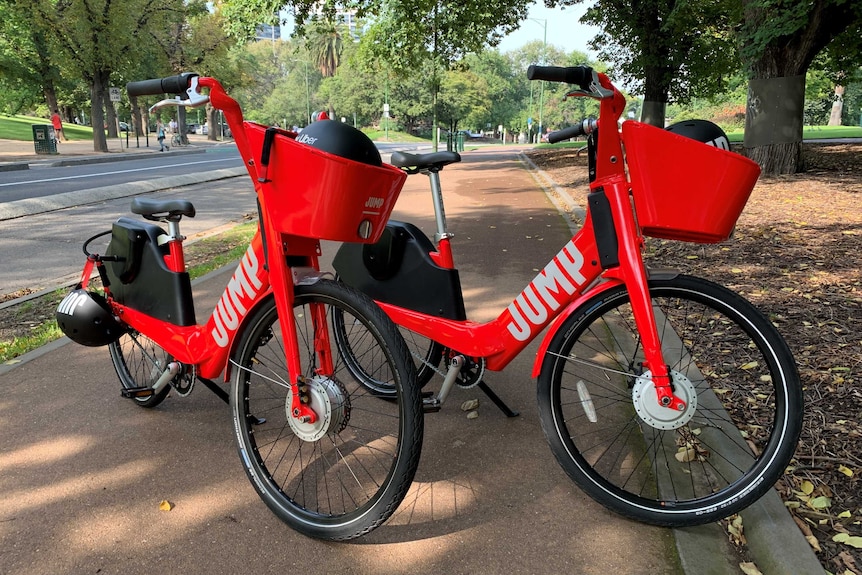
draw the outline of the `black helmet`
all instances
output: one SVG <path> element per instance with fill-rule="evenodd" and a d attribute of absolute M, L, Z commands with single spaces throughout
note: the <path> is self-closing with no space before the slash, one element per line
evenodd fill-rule
<path fill-rule="evenodd" d="M 670 132 L 702 142 L 724 150 L 730 150 L 730 146 L 728 138 L 726 134 L 718 125 L 706 120 L 687 120 L 672 124 L 666 128 Z"/>
<path fill-rule="evenodd" d="M 373 142 L 361 131 L 345 123 L 333 120 L 320 120 L 314 122 L 302 130 L 296 139 L 297 142 L 306 144 L 332 154 L 354 161 L 375 166 L 381 166 L 382 162 L 379 152 Z"/>
<path fill-rule="evenodd" d="M 83 289 L 75 289 L 66 296 L 59 305 L 56 314 L 57 323 L 65 335 L 78 344 L 94 347 L 106 345 L 118 339 L 124 331 L 122 326 L 112 313 L 104 297 L 97 293 L 89 292 Z"/>

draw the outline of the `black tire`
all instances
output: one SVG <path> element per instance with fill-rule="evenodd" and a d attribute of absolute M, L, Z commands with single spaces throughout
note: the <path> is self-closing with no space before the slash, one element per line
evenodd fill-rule
<path fill-rule="evenodd" d="M 417 383 L 421 389 L 431 381 L 437 370 L 444 353 L 444 349 L 442 345 L 415 332 L 399 326 L 398 329 L 404 340 L 417 372 Z M 333 317 L 333 333 L 337 347 L 352 375 L 370 391 L 381 397 L 385 397 L 394 395 L 394 390 L 388 382 L 381 382 L 368 373 L 364 372 L 356 353 L 351 349 L 351 345 L 345 334 L 345 322 L 340 310 L 334 310 Z"/>
<path fill-rule="evenodd" d="M 422 389 L 429 383 L 434 376 L 444 354 L 445 348 L 439 343 L 401 326 L 397 326 L 400 332 L 416 367 L 418 384 Z M 369 390 L 382 396 L 390 395 L 393 391 L 367 375 L 362 373 L 357 362 L 350 360 L 354 355 L 349 348 L 349 344 L 344 337 L 344 321 L 337 315 L 333 315 L 333 325 L 335 340 L 349 367 L 360 381 L 365 381 Z M 336 281 L 341 281 L 337 275 Z"/>
<path fill-rule="evenodd" d="M 679 413 L 658 406 L 648 375 L 641 377 L 643 354 L 625 288 L 619 287 L 598 295 L 565 321 L 550 342 L 538 381 L 538 402 L 542 426 L 555 457 L 573 481 L 597 501 L 620 514 L 650 524 L 675 527 L 705 524 L 734 514 L 760 498 L 782 474 L 793 455 L 801 429 L 803 398 L 797 370 L 788 346 L 772 324 L 748 302 L 727 289 L 707 281 L 686 276 L 650 281 L 649 285 L 664 356 L 674 378 L 675 393 L 697 408 Z"/>
<path fill-rule="evenodd" d="M 368 297 L 340 283 L 323 280 L 312 285 L 296 287 L 294 308 L 303 372 L 312 391 L 312 406 L 316 412 L 328 412 L 329 417 L 320 417 L 319 424 L 299 424 L 286 414 L 290 401 L 283 341 L 274 300 L 270 298 L 249 318 L 240 340 L 234 376 L 231 403 L 240 455 L 253 486 L 272 511 L 294 529 L 309 536 L 329 540 L 347 540 L 366 534 L 384 522 L 395 510 L 409 490 L 419 462 L 423 433 L 423 415 L 415 371 L 405 346 L 394 325 Z M 317 375 L 311 305 L 324 305 L 330 335 L 334 318 L 339 317 L 347 327 L 343 333 L 356 355 L 350 358 L 361 365 L 361 371 L 387 383 L 395 392 L 391 401 L 381 401 L 352 375 L 337 345 L 331 345 L 335 372 L 330 376 Z"/>
<path fill-rule="evenodd" d="M 445 348 L 439 343 L 410 330 L 399 326 L 399 330 L 405 342 L 416 367 L 417 373 L 417 381 L 422 388 L 438 373 L 437 369 L 444 355 Z"/>
<path fill-rule="evenodd" d="M 132 330 L 124 334 L 116 341 L 109 344 L 109 351 L 112 362 L 123 388 L 128 389 L 140 387 L 151 387 L 162 374 L 168 364 L 172 361 L 172 357 L 152 340 L 136 331 Z M 152 408 L 160 404 L 168 395 L 171 389 L 169 385 L 149 397 L 139 397 L 133 398 L 134 402 L 141 407 Z"/>

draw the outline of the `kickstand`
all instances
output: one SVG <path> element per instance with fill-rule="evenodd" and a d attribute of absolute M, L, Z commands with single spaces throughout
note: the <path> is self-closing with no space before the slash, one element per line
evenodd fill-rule
<path fill-rule="evenodd" d="M 511 409 L 484 381 L 479 381 L 478 386 L 491 400 L 506 416 L 510 418 L 519 416 L 519 412 Z"/>

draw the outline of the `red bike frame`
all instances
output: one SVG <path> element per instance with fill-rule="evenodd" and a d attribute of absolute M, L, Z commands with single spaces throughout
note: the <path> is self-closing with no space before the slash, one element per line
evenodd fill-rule
<path fill-rule="evenodd" d="M 261 218 L 258 230 L 209 319 L 204 325 L 180 326 L 158 319 L 108 298 L 115 314 L 126 324 L 154 341 L 179 362 L 196 367 L 197 375 L 206 379 L 213 379 L 223 374 L 224 381 L 229 381 L 231 374 L 230 357 L 236 344 L 236 337 L 253 309 L 270 295 L 274 296 L 283 337 L 292 392 L 292 415 L 308 423 L 314 423 L 318 417 L 309 406 L 301 403 L 298 382 L 307 374 L 302 373 L 293 311 L 294 295 L 293 269 L 297 268 L 319 270 L 320 245 L 318 240 L 276 232 L 270 220 L 251 148 L 245 133 L 242 112 L 238 103 L 228 96 L 218 81 L 207 77 L 198 77 L 198 85 L 209 88 L 209 101 L 215 108 L 223 111 L 250 176 L 255 183 Z M 311 304 L 316 336 L 314 344 L 318 358 L 317 373 L 327 375 L 333 372 L 331 348 L 322 306 Z M 170 253 L 164 258 L 168 268 L 176 272 L 185 272 L 181 237 L 173 237 L 168 243 Z M 102 265 L 90 257 L 82 275 L 82 286 L 88 282 L 93 265 Z"/>
<path fill-rule="evenodd" d="M 395 323 L 469 356 L 485 358 L 487 369 L 501 370 L 515 357 L 549 324 L 554 323 L 541 345 L 534 364 L 533 377 L 537 377 L 547 345 L 563 321 L 587 299 L 620 283 L 625 285 L 630 296 L 635 321 L 642 340 L 646 359 L 644 369 L 649 370 L 654 381 L 659 404 L 682 412 L 687 404 L 672 392 L 667 366 L 663 358 L 647 284 L 648 276 L 642 259 L 643 239 L 635 219 L 626 172 L 618 121 L 625 108 L 625 99 L 604 74 L 598 74 L 601 85 L 613 94 L 600 100 L 599 135 L 595 180 L 590 185 L 591 191 L 602 190 L 608 199 L 619 246 L 619 266 L 604 271 L 601 265 L 595 237 L 593 220 L 588 210 L 583 226 L 571 240 L 496 319 L 486 323 L 452 320 L 429 315 L 381 302 L 377 302 Z M 431 255 L 440 266 L 453 268 L 452 251 L 448 236 L 438 240 L 438 252 Z"/>

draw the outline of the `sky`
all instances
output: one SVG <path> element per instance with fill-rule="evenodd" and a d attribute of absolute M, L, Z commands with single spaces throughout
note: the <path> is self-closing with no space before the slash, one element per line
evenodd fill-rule
<path fill-rule="evenodd" d="M 542 41 L 544 32 L 544 24 L 543 20 L 547 22 L 547 44 L 556 46 L 566 52 L 577 50 L 585 52 L 594 58 L 596 53 L 588 48 L 587 42 L 594 37 L 598 31 L 597 27 L 583 25 L 578 21 L 588 7 L 582 4 L 561 8 L 548 9 L 539 0 L 538 4 L 534 4 L 529 10 L 528 19 L 523 22 L 518 30 L 504 38 L 498 47 L 500 52 L 505 52 L 517 49 L 534 40 Z"/>
<path fill-rule="evenodd" d="M 543 39 L 545 21 L 547 26 L 547 44 L 556 46 L 566 52 L 577 50 L 585 52 L 594 58 L 596 53 L 588 48 L 587 43 L 598 32 L 596 27 L 583 25 L 578 21 L 588 7 L 580 4 L 563 9 L 559 8 L 549 9 L 544 6 L 541 0 L 529 8 L 528 19 L 522 22 L 520 28 L 503 39 L 497 48 L 501 53 L 517 49 L 531 41 Z M 283 12 L 279 15 L 290 22 L 282 27 L 283 38 L 288 38 L 293 28 L 291 14 Z"/>

